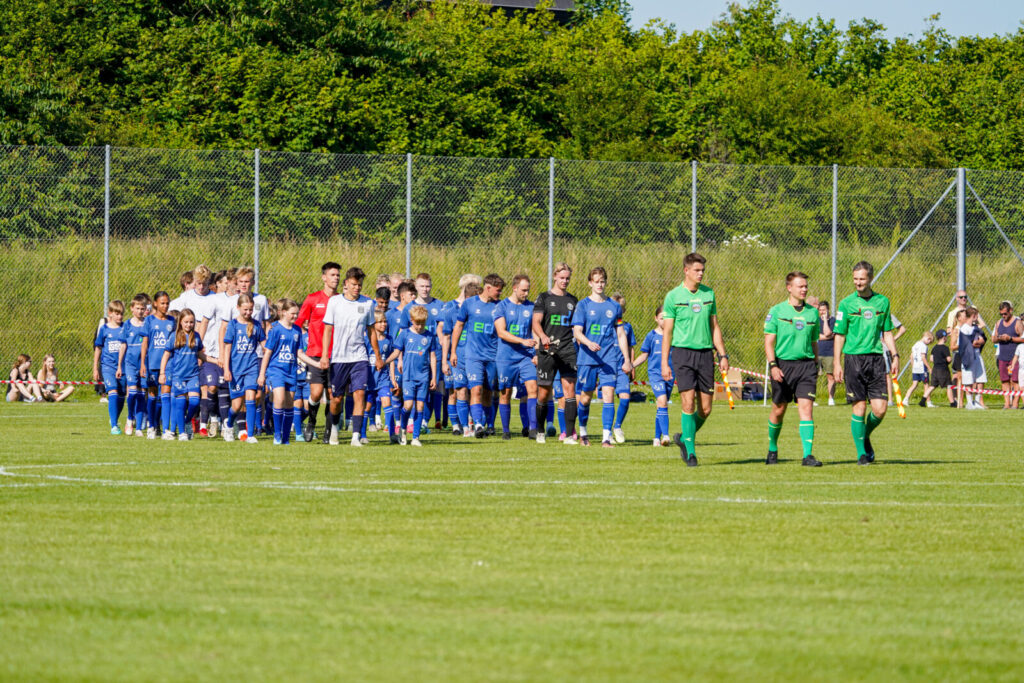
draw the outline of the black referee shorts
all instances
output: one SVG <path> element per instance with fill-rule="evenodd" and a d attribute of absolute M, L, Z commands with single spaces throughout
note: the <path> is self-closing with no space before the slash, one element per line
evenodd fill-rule
<path fill-rule="evenodd" d="M 816 359 L 792 360 L 778 359 L 778 366 L 783 374 L 783 379 L 780 383 L 771 379 L 772 401 L 775 405 L 783 405 L 794 401 L 799 398 L 812 400 L 816 399 L 816 392 L 818 372 Z"/>
<path fill-rule="evenodd" d="M 844 370 L 847 401 L 852 403 L 876 399 L 887 399 L 888 395 L 886 377 L 887 373 L 885 360 L 883 354 L 846 355 L 844 359 Z"/>
<path fill-rule="evenodd" d="M 567 344 L 553 344 L 546 350 L 542 348 L 538 350 L 537 359 L 537 382 L 539 386 L 548 387 L 553 385 L 556 374 L 560 374 L 561 379 L 575 382 L 577 375 L 577 364 L 575 344 L 569 343 Z"/>
<path fill-rule="evenodd" d="M 714 394 L 714 361 L 712 349 L 698 350 L 672 346 L 670 355 L 676 383 L 680 393 L 696 389 L 703 393 Z"/>
<path fill-rule="evenodd" d="M 326 370 L 322 370 L 317 363 L 317 365 L 307 366 L 307 378 L 308 384 L 319 384 L 329 388 L 331 384 L 330 379 L 330 369 Z M 311 358 L 319 363 L 321 356 L 311 357 Z"/>

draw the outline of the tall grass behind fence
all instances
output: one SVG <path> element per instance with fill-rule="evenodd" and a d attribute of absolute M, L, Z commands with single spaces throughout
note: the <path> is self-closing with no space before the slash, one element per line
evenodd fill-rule
<path fill-rule="evenodd" d="M 900 345 L 909 361 L 909 347 L 941 314 L 957 285 L 957 173 L 953 170 L 708 165 L 583 161 L 298 154 L 285 152 L 0 147 L 0 295 L 6 299 L 10 319 L 0 327 L 0 350 L 11 363 L 17 353 L 56 353 L 65 377 L 86 378 L 91 367 L 93 333 L 104 310 L 104 276 L 112 299 L 165 289 L 176 296 L 178 275 L 200 263 L 216 268 L 258 264 L 260 291 L 272 298 L 286 295 L 298 299 L 320 287 L 319 268 L 326 259 L 363 267 L 370 279 L 381 272 L 431 272 L 437 297 L 452 298 L 461 273 L 529 273 L 535 295 L 546 287 L 551 262 L 566 261 L 575 268 L 572 292 L 585 297 L 587 271 L 599 264 L 609 271 L 609 291 L 622 291 L 639 341 L 653 325 L 653 310 L 682 277 L 681 263 L 693 240 L 709 260 L 706 282 L 718 291 L 719 312 L 733 364 L 753 369 L 764 368 L 761 328 L 766 309 L 785 297 L 784 275 L 792 269 L 809 273 L 812 294 L 827 300 L 850 293 L 850 269 L 857 260 L 870 260 L 881 273 L 876 288 L 892 298 L 895 312 L 910 330 Z M 1006 298 L 1019 305 L 1024 264 L 1024 174 L 1011 171 L 967 171 L 964 191 L 964 244 L 968 290 L 989 321 L 995 320 L 997 303 Z M 836 249 L 836 280 L 832 278 L 833 243 Z"/>

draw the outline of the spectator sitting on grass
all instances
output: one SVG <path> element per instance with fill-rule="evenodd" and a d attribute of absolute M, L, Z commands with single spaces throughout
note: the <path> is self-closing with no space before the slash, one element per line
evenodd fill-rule
<path fill-rule="evenodd" d="M 33 385 L 30 384 L 32 379 L 29 369 L 31 366 L 31 357 L 26 354 L 19 354 L 10 372 L 9 379 L 11 383 L 6 397 L 7 402 L 15 402 L 19 401 L 32 402 L 37 400 L 32 390 Z"/>
<path fill-rule="evenodd" d="M 52 354 L 48 354 L 44 357 L 43 366 L 39 371 L 37 377 L 38 384 L 34 385 L 40 393 L 42 400 L 49 402 L 61 402 L 65 400 L 74 392 L 75 388 L 73 385 L 67 385 L 62 388 L 58 381 L 58 372 L 55 363 L 55 358 Z"/>

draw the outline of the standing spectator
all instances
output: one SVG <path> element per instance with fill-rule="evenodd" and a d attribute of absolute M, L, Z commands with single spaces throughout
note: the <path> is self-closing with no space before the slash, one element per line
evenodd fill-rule
<path fill-rule="evenodd" d="M 935 389 L 945 387 L 950 406 L 955 408 L 956 404 L 953 394 L 953 384 L 950 372 L 950 364 L 953 356 L 947 343 L 948 336 L 945 330 L 939 329 L 936 334 L 936 343 L 932 350 L 932 370 L 929 385 L 925 390 L 924 398 L 926 407 L 935 407 L 929 398 Z"/>
<path fill-rule="evenodd" d="M 911 351 L 912 369 L 912 383 L 906 394 L 906 401 L 910 402 L 911 398 L 919 383 L 924 387 L 927 387 L 928 378 L 931 371 L 927 360 L 928 350 L 928 345 L 931 344 L 934 338 L 930 331 L 926 331 L 918 342 L 914 344 Z M 920 407 L 926 407 L 927 403 L 926 398 L 923 396 L 919 403 Z"/>
<path fill-rule="evenodd" d="M 947 317 L 947 334 L 952 335 L 956 324 L 956 317 L 958 312 L 966 310 L 969 304 L 968 296 L 965 290 L 958 290 L 955 299 L 955 307 L 949 313 Z M 979 328 L 985 328 L 986 324 L 979 314 Z M 951 335 L 950 340 L 955 339 Z"/>
<path fill-rule="evenodd" d="M 1002 301 L 999 306 L 1000 319 L 996 327 L 993 340 L 997 343 L 997 363 L 1001 385 L 1004 395 L 1004 409 L 1016 408 L 1018 403 L 1018 396 L 1009 393 L 1019 390 L 1019 371 L 1011 371 L 1010 368 L 1017 349 L 1024 340 L 1024 322 L 1014 317 L 1013 306 L 1009 301 Z"/>
<path fill-rule="evenodd" d="M 835 394 L 836 381 L 834 373 L 833 344 L 835 319 L 830 313 L 830 306 L 828 301 L 821 301 L 817 307 L 819 315 L 819 335 L 817 344 L 819 365 L 821 373 L 825 375 L 827 379 L 828 405 L 835 406 L 834 398 Z"/>
<path fill-rule="evenodd" d="M 985 409 L 980 392 L 987 381 L 986 373 L 981 351 L 984 346 L 985 338 L 980 328 L 977 308 L 970 306 L 965 311 L 966 319 L 960 327 L 958 346 L 961 356 L 963 384 L 972 387 L 975 391 L 973 397 L 969 394 L 965 399 L 967 409 Z"/>

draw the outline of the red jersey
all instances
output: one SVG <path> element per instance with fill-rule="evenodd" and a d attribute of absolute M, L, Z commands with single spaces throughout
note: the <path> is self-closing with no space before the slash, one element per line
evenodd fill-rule
<path fill-rule="evenodd" d="M 308 347 L 306 352 L 309 356 L 318 357 L 322 355 L 322 347 L 324 328 L 323 322 L 327 307 L 327 303 L 330 297 L 321 290 L 308 295 L 302 305 L 295 323 L 301 327 L 307 327 L 308 337 Z"/>

